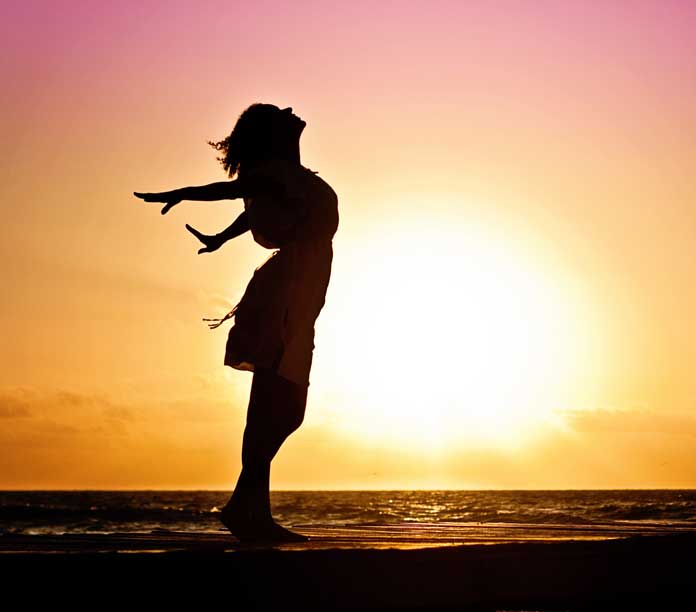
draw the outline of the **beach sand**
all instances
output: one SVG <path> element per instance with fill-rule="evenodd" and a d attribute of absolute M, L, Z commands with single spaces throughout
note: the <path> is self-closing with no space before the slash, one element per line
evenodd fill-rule
<path fill-rule="evenodd" d="M 310 609 L 403 610 L 692 610 L 696 596 L 696 529 L 663 526 L 589 525 L 543 525 L 436 523 L 398 525 L 294 528 L 312 537 L 308 543 L 243 547 L 229 534 L 157 531 L 146 534 L 1 535 L 0 556 L 4 596 L 19 596 L 22 603 L 99 607 L 112 604 L 145 607 L 178 605 L 202 609 L 214 605 L 233 610 L 306 610 Z"/>

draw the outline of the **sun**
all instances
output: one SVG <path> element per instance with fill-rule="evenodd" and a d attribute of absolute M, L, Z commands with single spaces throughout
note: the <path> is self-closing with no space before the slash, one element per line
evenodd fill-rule
<path fill-rule="evenodd" d="M 572 392 L 593 349 L 594 332 L 583 295 L 553 267 L 510 245 L 506 238 L 481 228 L 438 228 L 436 232 L 405 226 L 388 237 L 362 238 L 347 260 L 335 268 L 329 312 L 320 322 L 321 359 L 312 378 L 333 389 L 333 413 L 343 433 L 359 438 L 363 442 L 440 452 L 462 444 L 509 445 L 524 441 L 539 425 L 553 419 L 553 412 Z"/>

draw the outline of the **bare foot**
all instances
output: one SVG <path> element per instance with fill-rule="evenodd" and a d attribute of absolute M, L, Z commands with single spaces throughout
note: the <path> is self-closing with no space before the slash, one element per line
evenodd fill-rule
<path fill-rule="evenodd" d="M 257 521 L 254 521 L 250 512 L 246 512 L 241 509 L 228 504 L 221 511 L 219 519 L 228 530 L 233 535 L 241 541 L 246 541 L 253 540 L 258 530 Z"/>
<path fill-rule="evenodd" d="M 276 523 L 274 520 L 269 529 L 268 534 L 273 541 L 286 542 L 298 542 L 309 541 L 310 537 L 289 530 Z"/>
<path fill-rule="evenodd" d="M 219 518 L 223 525 L 241 542 L 297 542 L 308 541 L 309 537 L 286 529 L 269 517 L 262 519 L 255 519 L 252 514 L 228 505 L 222 509 Z"/>

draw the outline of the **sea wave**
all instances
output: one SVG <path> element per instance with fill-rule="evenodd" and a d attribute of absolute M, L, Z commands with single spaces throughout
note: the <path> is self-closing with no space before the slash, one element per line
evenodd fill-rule
<path fill-rule="evenodd" d="M 467 522 L 549 524 L 648 523 L 671 524 L 696 524 L 696 490 L 636 490 L 602 491 L 280 491 L 270 494 L 274 516 L 282 523 L 292 525 L 375 525 L 408 522 Z M 219 510 L 229 498 L 229 492 L 220 491 L 0 491 L 0 529 L 4 532 L 21 533 L 112 532 L 147 532 L 158 528 L 182 531 L 215 531 L 221 528 L 218 518 Z"/>

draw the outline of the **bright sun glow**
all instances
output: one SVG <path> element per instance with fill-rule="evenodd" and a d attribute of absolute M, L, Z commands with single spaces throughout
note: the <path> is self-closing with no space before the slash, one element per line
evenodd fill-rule
<path fill-rule="evenodd" d="M 373 241 L 362 239 L 360 253 L 352 253 L 345 269 L 335 274 L 342 284 L 332 287 L 330 320 L 322 321 L 322 365 L 335 371 L 318 373 L 313 380 L 329 379 L 339 401 L 333 405 L 342 430 L 365 441 L 427 451 L 433 454 L 471 443 L 513 445 L 523 442 L 541 424 L 553 421 L 553 412 L 568 396 L 591 351 L 592 323 L 583 312 L 582 298 L 550 265 L 542 266 L 520 252 L 514 252 L 504 237 L 494 238 L 481 229 L 452 229 L 430 234 L 420 229 Z"/>

